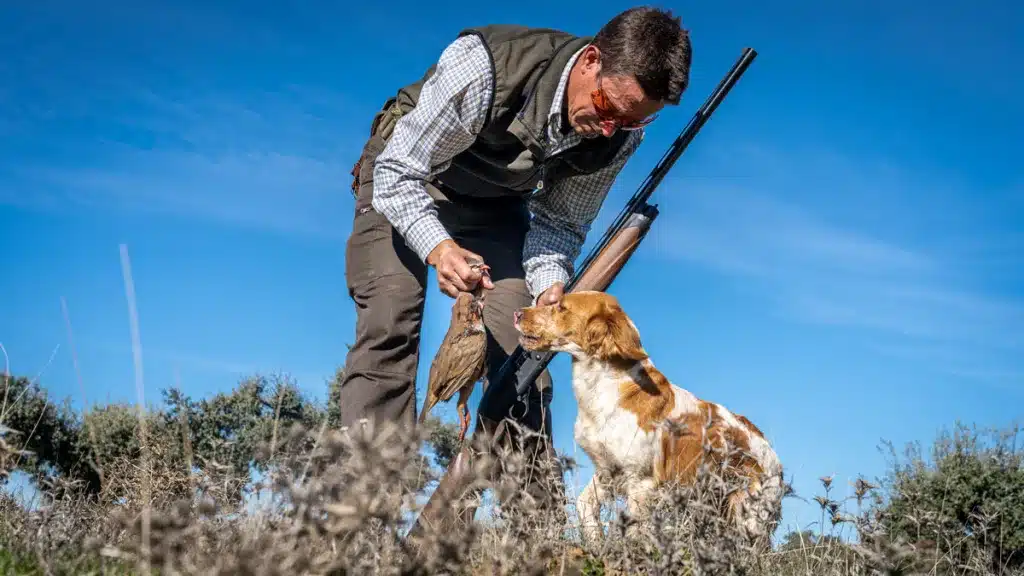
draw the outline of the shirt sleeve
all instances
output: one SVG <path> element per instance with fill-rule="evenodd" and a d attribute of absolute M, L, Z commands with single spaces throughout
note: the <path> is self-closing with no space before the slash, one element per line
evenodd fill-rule
<path fill-rule="evenodd" d="M 467 35 L 454 40 L 441 54 L 433 74 L 423 85 L 416 107 L 398 120 L 388 143 L 375 162 L 373 208 L 385 216 L 422 260 L 442 241 L 451 237 L 438 218 L 436 207 L 425 186 L 427 178 L 447 169 L 453 157 L 468 148 L 475 140 L 485 121 L 493 82 L 489 56 L 480 38 L 474 35 Z"/>
<path fill-rule="evenodd" d="M 636 150 L 643 138 L 643 129 L 632 133 L 620 152 L 610 165 L 591 174 L 573 176 L 550 183 L 544 192 L 536 194 L 531 200 L 530 210 L 533 214 L 530 229 L 526 237 L 523 253 L 523 259 L 527 285 L 534 301 L 548 288 L 557 282 L 567 283 L 574 271 L 574 262 L 611 186 L 627 161 Z"/>

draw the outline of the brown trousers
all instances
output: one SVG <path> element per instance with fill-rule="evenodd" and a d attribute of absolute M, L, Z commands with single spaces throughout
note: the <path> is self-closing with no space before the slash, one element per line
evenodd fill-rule
<path fill-rule="evenodd" d="M 339 394 L 341 426 L 351 426 L 361 418 L 398 422 L 411 428 L 416 424 L 417 405 L 415 384 L 419 359 L 420 334 L 426 293 L 453 303 L 434 283 L 427 287 L 427 265 L 418 258 L 384 216 L 372 208 L 374 160 L 386 144 L 376 133 L 366 142 L 358 167 L 354 222 L 346 250 L 346 277 L 348 290 L 357 310 L 355 339 L 347 355 Z M 489 338 L 487 382 L 491 382 L 509 354 L 516 348 L 518 335 L 512 323 L 513 311 L 532 302 L 525 282 L 521 256 L 530 218 L 523 198 L 472 198 L 444 192 L 428 184 L 428 191 L 437 203 L 439 218 L 459 245 L 482 256 L 490 268 L 494 289 L 488 293 L 484 319 Z M 545 432 L 550 441 L 550 405 L 552 385 L 548 371 L 543 372 L 531 393 L 525 426 Z"/>

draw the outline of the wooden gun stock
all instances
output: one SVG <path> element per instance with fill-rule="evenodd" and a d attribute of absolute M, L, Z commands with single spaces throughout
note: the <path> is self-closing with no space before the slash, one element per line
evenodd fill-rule
<path fill-rule="evenodd" d="M 622 228 L 615 234 L 593 260 L 588 268 L 582 271 L 577 282 L 571 288 L 570 292 L 585 291 L 604 291 L 609 287 L 636 250 L 644 238 L 657 215 L 657 207 L 652 205 L 644 205 L 641 211 L 633 213 Z"/>

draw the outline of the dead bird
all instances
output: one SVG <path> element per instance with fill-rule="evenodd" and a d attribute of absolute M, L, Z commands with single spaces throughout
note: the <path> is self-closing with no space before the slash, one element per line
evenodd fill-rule
<path fill-rule="evenodd" d="M 447 402 L 458 392 L 457 408 L 460 421 L 460 443 L 464 440 L 471 418 L 467 404 L 476 382 L 484 376 L 486 365 L 487 339 L 483 319 L 483 312 L 485 296 L 482 279 L 472 292 L 460 292 L 453 305 L 449 329 L 432 362 L 424 404 L 418 421 L 422 424 L 432 408 L 440 401 Z M 476 271 L 488 276 L 489 267 L 477 260 L 469 264 Z"/>

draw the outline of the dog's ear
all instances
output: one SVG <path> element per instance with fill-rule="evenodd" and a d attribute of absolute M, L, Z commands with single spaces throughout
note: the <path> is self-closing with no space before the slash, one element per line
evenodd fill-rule
<path fill-rule="evenodd" d="M 603 304 L 600 310 L 590 318 L 585 328 L 587 352 L 594 357 L 606 361 L 638 361 L 647 358 L 647 354 L 643 349 L 637 331 L 632 327 L 625 314 L 621 309 Z"/>

